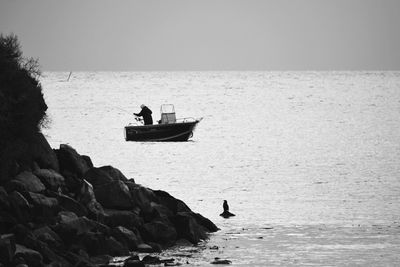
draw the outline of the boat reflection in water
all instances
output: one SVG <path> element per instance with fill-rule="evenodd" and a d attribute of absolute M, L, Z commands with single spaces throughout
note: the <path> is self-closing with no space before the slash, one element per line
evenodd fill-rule
<path fill-rule="evenodd" d="M 202 119 L 187 118 L 177 119 L 176 118 L 174 107 L 172 104 L 165 104 L 160 107 L 161 113 L 161 119 L 158 124 L 150 125 L 143 125 L 141 119 L 135 118 L 136 122 L 125 127 L 125 140 L 128 141 L 188 141 L 188 139 L 192 137 L 196 126 Z"/>

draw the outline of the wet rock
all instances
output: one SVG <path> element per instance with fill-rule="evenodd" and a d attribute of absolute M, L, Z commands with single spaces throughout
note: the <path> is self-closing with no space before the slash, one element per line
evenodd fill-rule
<path fill-rule="evenodd" d="M 196 219 L 197 223 L 204 227 L 210 232 L 215 232 L 219 230 L 220 230 L 212 221 L 207 218 L 206 218 L 200 214 L 199 213 L 189 212 L 190 215 Z"/>
<path fill-rule="evenodd" d="M 157 257 L 149 255 L 147 255 L 143 257 L 142 262 L 145 264 L 155 265 L 156 264 L 160 264 L 162 263 L 160 259 Z"/>
<path fill-rule="evenodd" d="M 17 258 L 21 257 L 22 258 L 23 258 L 27 265 L 31 267 L 39 267 L 43 265 L 42 260 L 43 260 L 42 255 L 38 252 L 34 250 L 28 248 L 24 246 L 17 244 L 16 245 L 16 249 L 14 257 Z"/>
<path fill-rule="evenodd" d="M 14 179 L 22 183 L 27 191 L 34 192 L 41 192 L 45 190 L 46 189 L 42 182 L 41 183 L 40 179 L 36 177 L 33 173 L 26 171 L 24 171 L 16 176 Z"/>
<path fill-rule="evenodd" d="M 126 246 L 130 250 L 135 250 L 141 241 L 136 235 L 134 232 L 124 227 L 120 226 L 117 227 L 111 230 L 111 235 L 118 241 Z"/>
<path fill-rule="evenodd" d="M 72 173 L 77 175 L 78 177 L 82 177 L 86 171 L 88 171 L 89 167 L 85 160 L 82 157 L 75 149 L 70 146 L 65 144 L 61 144 L 60 147 L 56 152 L 60 166 L 60 170 L 62 174 L 66 171 L 68 171 Z"/>
<path fill-rule="evenodd" d="M 137 246 L 137 251 L 139 252 L 146 253 L 150 253 L 155 252 L 153 248 L 151 248 L 153 247 L 149 245 L 144 243 L 142 243 Z"/>
<path fill-rule="evenodd" d="M 65 221 L 56 225 L 53 229 L 60 237 L 63 240 L 68 243 L 69 243 L 73 242 L 76 238 L 78 236 L 91 231 L 92 230 L 96 230 L 96 226 L 97 226 L 93 221 L 85 217 L 78 217 L 78 218 Z"/>
<path fill-rule="evenodd" d="M 225 259 L 221 259 L 217 257 L 214 259 L 215 260 L 210 263 L 212 264 L 227 265 L 228 265 L 232 263 L 230 260 Z"/>
<path fill-rule="evenodd" d="M 193 213 L 185 212 L 180 212 L 171 220 L 174 224 L 178 234 L 178 238 L 182 238 L 186 239 L 191 242 L 191 243 L 196 244 L 202 240 L 206 240 L 207 236 L 205 229 L 205 228 L 198 224 L 195 218 L 190 215 Z"/>
<path fill-rule="evenodd" d="M 96 233 L 92 232 L 87 232 L 82 235 L 81 241 L 84 246 L 86 250 L 91 256 L 108 254 L 112 256 L 123 256 L 129 254 L 129 250 L 122 244 L 117 241 L 112 237 L 108 237 L 101 233 L 97 232 Z"/>
<path fill-rule="evenodd" d="M 119 181 L 114 181 L 107 184 L 100 185 L 94 188 L 94 192 L 97 200 L 104 208 L 124 209 L 128 209 L 133 208 L 133 204 L 131 196 L 129 189 L 123 182 Z"/>
<path fill-rule="evenodd" d="M 135 257 L 131 257 L 125 260 L 124 263 L 123 267 L 145 267 L 145 264 L 141 261 L 140 260 L 138 256 L 133 256 Z"/>
<path fill-rule="evenodd" d="M 59 188 L 63 188 L 65 185 L 65 180 L 63 176 L 55 171 L 50 169 L 38 169 L 33 172 L 34 175 L 37 176 L 47 189 L 57 192 Z"/>
<path fill-rule="evenodd" d="M 220 214 L 220 216 L 225 218 L 229 218 L 236 215 L 228 211 L 224 211 L 224 212 Z"/>
<path fill-rule="evenodd" d="M 174 228 L 172 224 L 168 224 L 168 222 L 162 221 L 155 221 L 144 224 L 143 229 L 142 235 L 145 240 L 152 241 L 162 244 L 172 244 L 176 241 L 177 237 L 177 232 L 175 228 Z"/>

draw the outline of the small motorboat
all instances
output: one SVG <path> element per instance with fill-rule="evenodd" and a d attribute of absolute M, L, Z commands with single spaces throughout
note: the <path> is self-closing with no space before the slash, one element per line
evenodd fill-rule
<path fill-rule="evenodd" d="M 192 137 L 196 126 L 202 119 L 187 118 L 177 119 L 176 118 L 175 110 L 173 104 L 165 104 L 160 107 L 161 114 L 161 118 L 158 122 L 158 124 L 148 125 L 143 125 L 142 120 L 137 117 L 135 118 L 136 122 L 125 127 L 125 141 L 188 141 L 188 139 Z"/>

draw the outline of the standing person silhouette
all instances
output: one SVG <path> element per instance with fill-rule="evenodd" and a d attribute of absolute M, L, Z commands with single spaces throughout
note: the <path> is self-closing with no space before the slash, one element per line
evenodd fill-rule
<path fill-rule="evenodd" d="M 141 107 L 141 109 L 140 113 L 135 113 L 133 114 L 139 117 L 141 117 L 142 116 L 144 120 L 144 125 L 152 125 L 153 123 L 152 116 L 152 112 L 148 107 L 143 104 L 139 107 Z"/>

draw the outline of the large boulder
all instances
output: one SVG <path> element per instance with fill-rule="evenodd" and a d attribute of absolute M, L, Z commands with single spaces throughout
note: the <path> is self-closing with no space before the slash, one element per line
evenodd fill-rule
<path fill-rule="evenodd" d="M 38 163 L 41 168 L 46 169 L 50 169 L 54 170 L 58 172 L 59 170 L 59 165 L 57 157 L 53 150 L 50 146 L 48 142 L 42 133 L 37 133 L 34 137 L 34 138 L 30 143 L 30 154 L 31 154 L 34 161 Z"/>
<path fill-rule="evenodd" d="M 48 218 L 55 216 L 58 212 L 60 208 L 58 204 L 58 200 L 56 198 L 48 197 L 38 193 L 29 192 L 30 200 L 31 204 L 33 204 L 34 209 L 36 217 L 41 216 Z"/>
<path fill-rule="evenodd" d="M 191 211 L 189 207 L 181 200 L 175 198 L 168 193 L 164 191 L 160 190 L 154 190 L 153 192 L 157 197 L 159 201 L 159 203 L 165 206 L 175 214 L 178 212 L 189 212 Z"/>
<path fill-rule="evenodd" d="M 134 207 L 138 207 L 144 214 L 152 213 L 151 202 L 158 202 L 158 198 L 157 197 L 152 190 L 146 187 L 142 186 L 138 184 L 128 183 L 126 183 L 129 189 L 133 203 Z"/>
<path fill-rule="evenodd" d="M 24 171 L 16 176 L 14 179 L 22 183 L 27 191 L 34 192 L 41 192 L 45 190 L 46 189 L 45 187 L 38 177 L 35 176 L 32 172 Z"/>
<path fill-rule="evenodd" d="M 104 211 L 105 215 L 104 219 L 104 223 L 110 227 L 115 227 L 122 226 L 131 230 L 134 230 L 140 228 L 143 224 L 144 223 L 142 218 L 137 214 L 133 212 L 125 210 L 119 210 L 105 209 Z"/>
<path fill-rule="evenodd" d="M 63 176 L 54 170 L 50 169 L 38 169 L 33 172 L 40 180 L 46 187 L 48 189 L 57 192 L 65 186 L 65 180 Z"/>
<path fill-rule="evenodd" d="M 184 212 L 180 212 L 176 214 L 172 220 L 174 224 L 178 234 L 178 238 L 183 238 L 189 241 L 194 244 L 198 244 L 201 240 L 205 240 L 207 238 L 206 229 L 206 228 L 198 224 L 195 218 L 191 216 L 191 213 Z"/>
<path fill-rule="evenodd" d="M 171 245 L 176 241 L 177 237 L 177 231 L 172 224 L 171 224 L 164 220 L 155 221 L 144 224 L 142 234 L 146 241 L 150 241 L 160 243 L 160 244 Z"/>
<path fill-rule="evenodd" d="M 38 240 L 44 243 L 46 243 L 49 247 L 58 249 L 62 248 L 63 244 L 62 240 L 61 239 L 51 228 L 47 226 L 43 226 L 43 227 L 37 229 L 32 232 L 33 236 Z"/>
<path fill-rule="evenodd" d="M 89 167 L 85 159 L 83 159 L 81 155 L 73 148 L 70 146 L 65 144 L 61 144 L 59 149 L 56 152 L 59 162 L 62 175 L 65 171 L 68 171 L 75 174 L 79 177 L 82 177 L 85 172 L 89 169 Z"/>
<path fill-rule="evenodd" d="M 59 203 L 62 208 L 66 211 L 69 211 L 74 213 L 79 216 L 87 216 L 88 212 L 85 206 L 79 202 L 72 198 L 68 196 L 64 195 L 59 195 L 58 198 Z"/>
<path fill-rule="evenodd" d="M 124 182 L 128 180 L 123 173 L 119 170 L 109 165 L 105 166 L 98 168 L 109 175 L 114 180 L 119 180 Z"/>
<path fill-rule="evenodd" d="M 114 181 L 114 179 L 106 172 L 99 168 L 96 168 L 94 167 L 90 169 L 84 174 L 84 179 L 88 181 L 92 186 L 96 188 L 96 187 L 101 186 L 105 184 L 108 184 Z"/>
<path fill-rule="evenodd" d="M 130 192 L 128 186 L 121 181 L 114 181 L 107 184 L 100 185 L 94 188 L 94 192 L 97 200 L 104 208 L 119 209 L 128 209 L 133 208 L 133 204 Z"/>
<path fill-rule="evenodd" d="M 111 231 L 111 235 L 119 242 L 127 247 L 130 251 L 137 249 L 138 245 L 143 242 L 142 241 L 139 235 L 138 237 L 133 231 L 121 226 L 120 226 L 113 228 Z"/>
<path fill-rule="evenodd" d="M 82 235 L 80 243 L 83 245 L 90 256 L 102 255 L 121 256 L 125 256 L 129 254 L 129 250 L 124 245 L 117 241 L 112 237 L 107 236 L 102 233 L 96 232 L 87 232 Z"/>
<path fill-rule="evenodd" d="M 17 244 L 15 253 L 14 258 L 18 258 L 20 257 L 24 259 L 26 263 L 29 267 L 38 267 L 43 266 L 42 259 L 43 261 L 43 258 L 41 254 L 37 251 L 33 250 L 21 245 Z"/>

